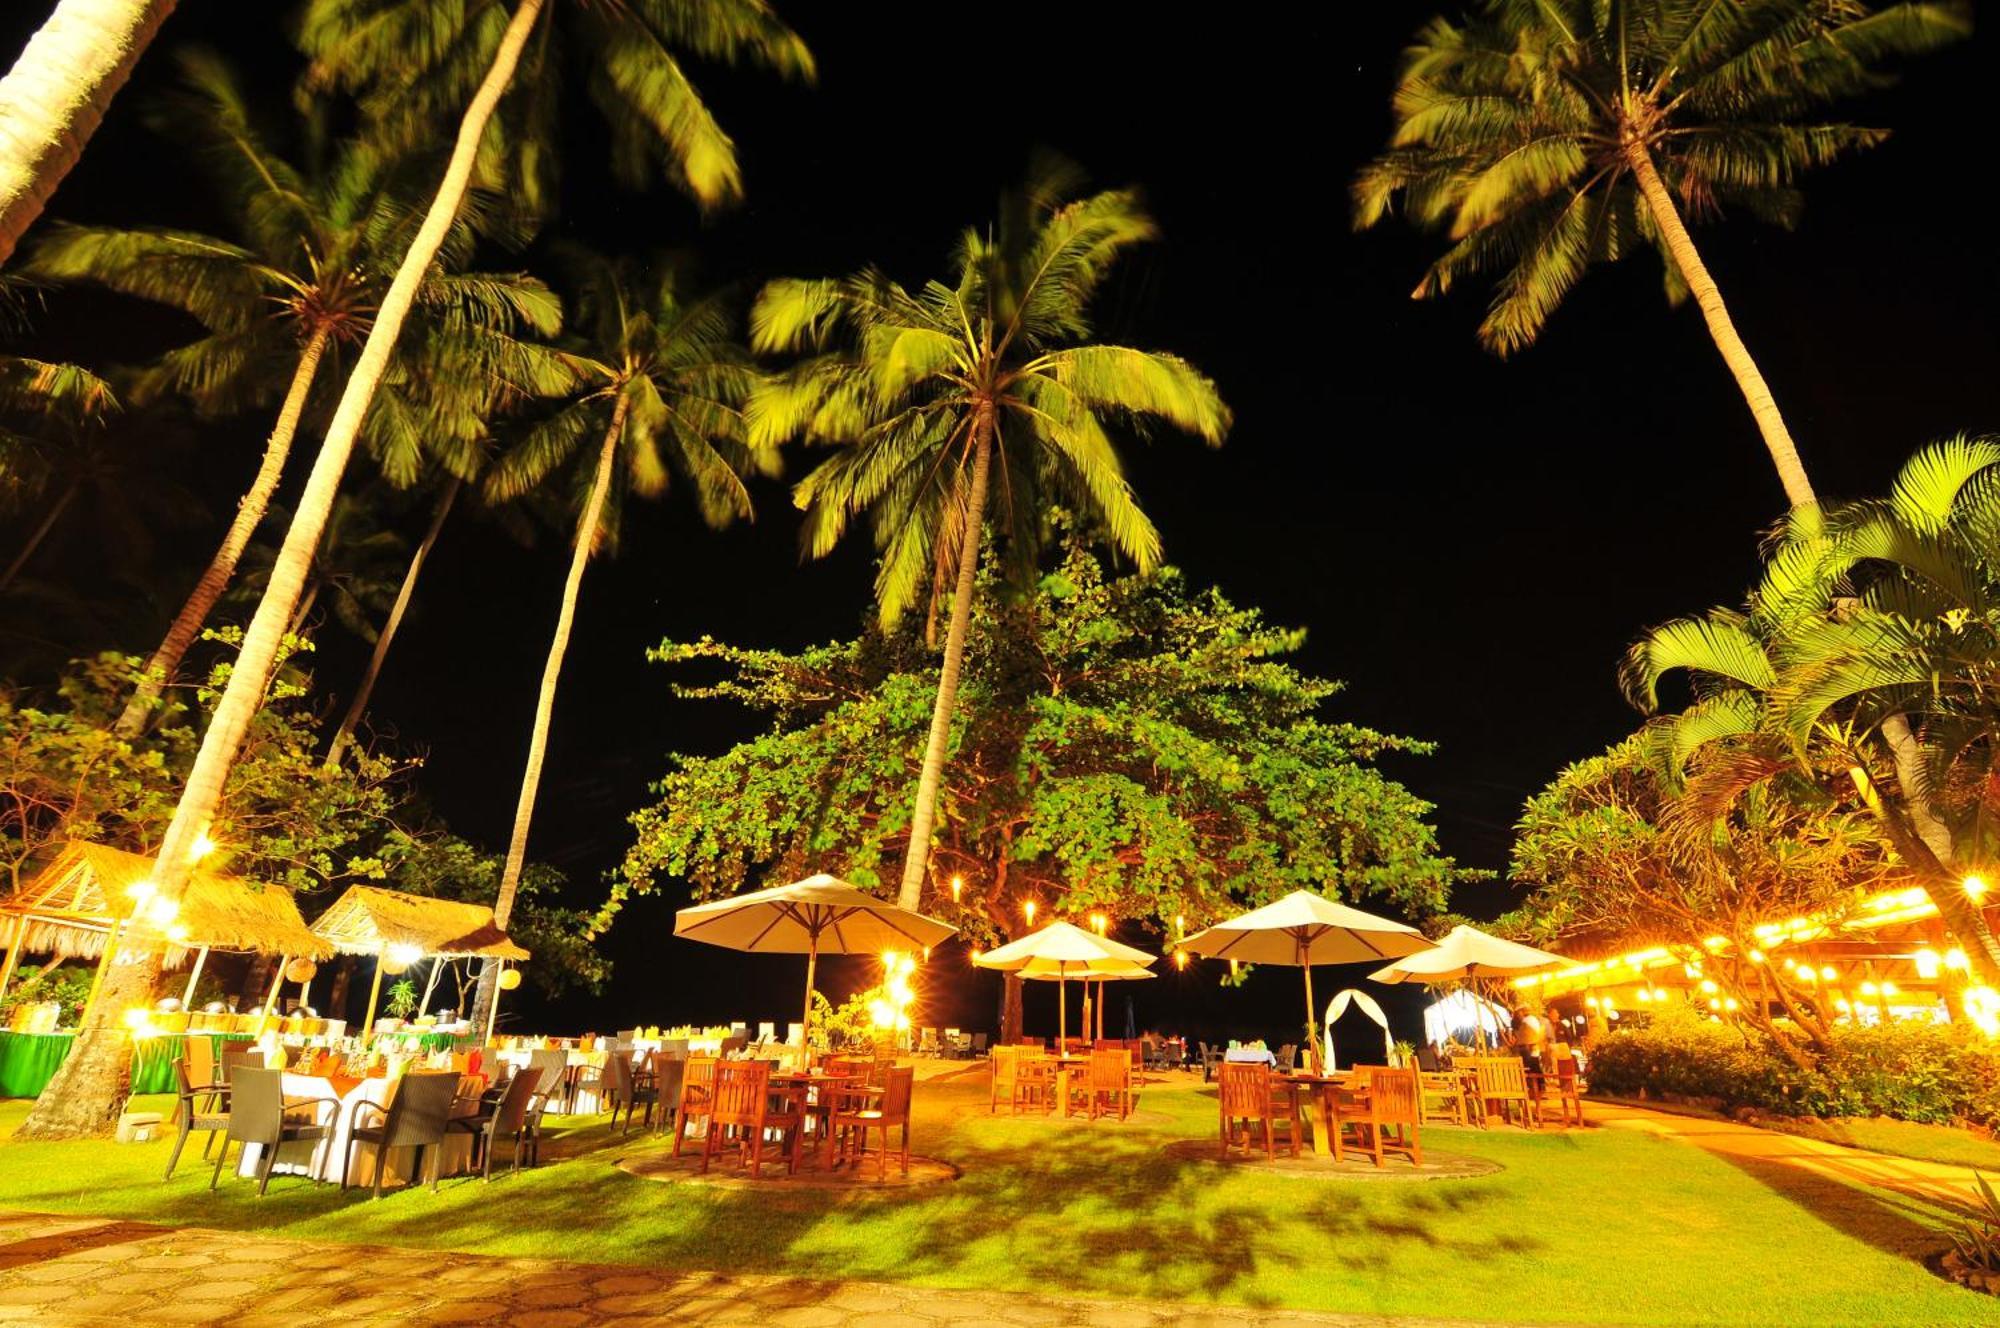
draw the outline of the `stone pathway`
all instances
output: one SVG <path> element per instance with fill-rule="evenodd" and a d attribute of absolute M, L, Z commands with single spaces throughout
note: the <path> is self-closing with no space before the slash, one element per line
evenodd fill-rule
<path fill-rule="evenodd" d="M 1628 1105 L 1587 1101 L 1587 1118 L 1594 1124 L 1611 1128 L 1637 1130 L 1683 1141 L 1726 1158 L 1794 1167 L 1823 1177 L 1895 1192 L 1954 1207 L 1964 1207 L 1976 1193 L 1975 1177 L 1970 1167 L 1897 1157 L 1722 1120 L 1657 1111 Z"/>
<path fill-rule="evenodd" d="M 1303 1328 L 1479 1328 L 1461 1321 L 1417 1320 L 959 1292 L 869 1283 L 654 1272 L 648 1269 L 324 1243 L 293 1242 L 198 1228 L 174 1229 L 127 1222 L 0 1212 L 0 1324 L 31 1324 L 59 1328 L 155 1328 L 223 1323 L 233 1328 L 294 1328 L 301 1323 L 412 1325 L 502 1325 L 506 1328 L 633 1328 L 648 1324 L 756 1324 L 768 1328 L 1245 1328 L 1270 1324 Z"/>

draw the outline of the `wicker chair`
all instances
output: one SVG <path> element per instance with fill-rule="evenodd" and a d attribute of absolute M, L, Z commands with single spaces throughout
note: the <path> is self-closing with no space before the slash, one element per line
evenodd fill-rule
<path fill-rule="evenodd" d="M 512 1142 L 511 1168 L 517 1172 L 521 1167 L 524 1149 L 531 1165 L 539 1163 L 539 1123 L 531 1107 L 537 1093 L 537 1079 L 533 1075 L 517 1074 L 507 1085 L 502 1096 L 479 1116 L 452 1118 L 448 1128 L 473 1134 L 482 1178 L 490 1182 L 494 1144 L 503 1138 Z"/>
<path fill-rule="evenodd" d="M 914 1075 L 913 1066 L 892 1070 L 879 1094 L 871 1090 L 865 1095 L 852 1090 L 841 1091 L 836 1098 L 831 1117 L 831 1133 L 841 1141 L 839 1152 L 842 1159 L 847 1158 L 850 1143 L 865 1151 L 867 1132 L 871 1129 L 880 1129 L 882 1137 L 878 1158 L 878 1179 L 886 1180 L 890 1128 L 901 1127 L 901 1172 L 907 1177 L 910 1170 L 910 1125 Z"/>
<path fill-rule="evenodd" d="M 1299 1155 L 1300 1127 L 1295 1088 L 1276 1080 L 1270 1068 L 1262 1064 L 1223 1062 L 1218 1069 L 1219 1098 L 1221 1117 L 1221 1156 L 1226 1159 L 1240 1136 L 1245 1149 L 1254 1146 L 1256 1136 L 1261 1133 L 1264 1150 L 1271 1161 L 1276 1161 L 1276 1133 L 1285 1134 L 1292 1158 Z"/>
<path fill-rule="evenodd" d="M 176 1114 L 178 1133 L 163 1179 L 171 1179 L 190 1134 L 197 1131 L 206 1133 L 202 1155 L 205 1160 L 218 1135 L 226 1139 L 229 1123 L 229 1087 L 223 1084 L 204 1082 L 198 1084 L 191 1079 L 188 1060 L 177 1057 L 173 1065 L 177 1083 L 178 1100 Z"/>
<path fill-rule="evenodd" d="M 460 1076 L 454 1072 L 407 1073 L 397 1081 L 387 1109 L 368 1101 L 357 1102 L 341 1170 L 341 1188 L 347 1188 L 354 1150 L 365 1143 L 376 1147 L 372 1198 L 379 1198 L 384 1188 L 389 1153 L 396 1148 L 416 1149 L 412 1183 L 428 1169 L 430 1190 L 436 1191 L 442 1159 L 442 1148 L 451 1124 L 453 1107 L 458 1095 Z M 362 1125 L 362 1112 L 373 1112 L 378 1123 Z"/>
<path fill-rule="evenodd" d="M 215 1189 L 228 1154 L 228 1145 L 232 1140 L 244 1146 L 256 1144 L 260 1150 L 257 1167 L 259 1197 L 265 1194 L 280 1146 L 289 1142 L 329 1139 L 336 1133 L 341 1105 L 337 1099 L 323 1098 L 288 1100 L 283 1097 L 281 1072 L 240 1062 L 236 1067 L 229 1092 L 230 1100 L 225 1137 L 217 1153 L 210 1189 Z M 305 1122 L 288 1117 L 288 1112 L 297 1107 L 332 1105 L 333 1115 L 325 1121 Z"/>

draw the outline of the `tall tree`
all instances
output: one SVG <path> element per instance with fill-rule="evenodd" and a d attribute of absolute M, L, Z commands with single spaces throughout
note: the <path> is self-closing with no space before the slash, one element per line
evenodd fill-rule
<path fill-rule="evenodd" d="M 1109 191 L 1078 197 L 1078 174 L 1067 165 L 1045 161 L 1003 205 L 996 226 L 961 237 L 952 284 L 930 282 L 913 295 L 873 268 L 841 280 L 779 280 L 766 285 L 752 311 L 753 348 L 764 352 L 817 351 L 752 397 L 752 441 L 775 443 L 794 438 L 838 450 L 799 483 L 794 500 L 806 512 L 805 551 L 815 558 L 830 553 L 855 519 L 866 517 L 881 557 L 875 586 L 882 622 L 892 624 L 927 591 L 933 611 L 949 596 L 950 617 L 898 895 L 902 907 L 915 908 L 921 900 L 996 462 L 1000 473 L 999 525 L 1010 566 L 1034 568 L 1050 504 L 1061 501 L 1093 523 L 1116 549 L 1147 571 L 1160 562 L 1160 538 L 1130 491 L 1107 424 L 1158 420 L 1219 446 L 1230 415 L 1211 382 L 1178 356 L 1092 342 L 1089 306 L 1118 257 L 1156 232 L 1132 192 Z"/>
<path fill-rule="evenodd" d="M 50 18 L 32 37 L 0 84 L 0 264 L 4 264 L 81 153 L 136 63 L 175 6 L 176 0 L 60 0 Z"/>
<path fill-rule="evenodd" d="M 177 900 L 189 875 L 191 847 L 212 815 L 251 719 L 263 702 L 282 642 L 336 492 L 410 311 L 459 216 L 501 103 L 550 0 L 518 0 L 510 13 L 501 0 L 446 5 L 430 0 L 311 0 L 300 27 L 318 78 L 333 84 L 365 87 L 376 119 L 435 126 L 457 112 L 457 131 L 439 185 L 389 285 L 334 411 L 271 576 L 161 845 L 155 879 L 163 899 Z M 628 0 L 611 6 L 577 1 L 561 5 L 610 35 L 601 101 L 638 117 L 643 130 L 622 124 L 615 137 L 621 143 L 659 142 L 668 160 L 682 162 L 690 189 L 712 186 L 718 200 L 733 193 L 735 159 L 725 136 L 688 137 L 687 123 L 707 113 L 671 52 L 676 47 L 712 58 L 749 60 L 791 72 L 810 72 L 804 47 L 758 0 Z M 102 1132 L 114 1124 L 131 1043 L 108 1013 L 148 994 L 158 974 L 158 953 L 119 971 L 18 1133 L 27 1138 L 63 1138 Z M 408 114 L 428 105 L 429 117 Z M 713 169 L 726 156 L 730 171 Z"/>
<path fill-rule="evenodd" d="M 576 255 L 575 329 L 582 341 L 575 353 L 593 386 L 535 428 L 495 462 L 484 487 L 495 500 L 515 498 L 563 471 L 580 503 L 570 563 L 537 698 L 517 807 L 494 907 L 496 922 L 506 926 L 519 885 L 552 722 L 555 696 L 575 617 L 582 581 L 590 556 L 616 542 L 625 494 L 659 497 L 675 473 L 691 487 L 705 522 L 717 528 L 753 513 L 742 475 L 753 469 L 776 474 L 777 450 L 749 448 L 741 410 L 755 377 L 746 356 L 732 341 L 728 307 L 719 299 L 682 300 L 671 268 L 662 263 L 649 281 L 633 263 Z M 489 963 L 482 971 L 474 1022 L 484 1020 L 498 969 Z"/>
<path fill-rule="evenodd" d="M 1357 225 L 1373 226 L 1400 202 L 1416 224 L 1446 231 L 1453 244 L 1428 270 L 1414 295 L 1441 296 L 1463 277 L 1497 271 L 1498 289 L 1480 332 L 1481 341 L 1502 355 L 1527 346 L 1589 265 L 1651 247 L 1663 256 L 1669 301 L 1692 295 L 1760 430 L 1791 505 L 1814 502 L 1813 491 L 1773 394 L 1741 338 L 1685 224 L 1731 207 L 1788 226 L 1800 210 L 1799 179 L 1807 170 L 1883 140 L 1886 131 L 1823 118 L 1826 107 L 1884 84 L 1887 64 L 1961 37 L 1970 25 L 1963 5 L 1913 2 L 1874 10 L 1856 0 L 1484 0 L 1464 22 L 1434 19 L 1407 50 L 1394 101 L 1391 149 L 1363 170 L 1354 185 Z"/>
<path fill-rule="evenodd" d="M 978 945 L 1026 932 L 1026 902 L 1044 919 L 1101 912 L 1173 936 L 1297 887 L 1385 898 L 1416 914 L 1441 910 L 1457 869 L 1437 851 L 1427 804 L 1378 769 L 1384 755 L 1427 753 L 1428 745 L 1325 717 L 1341 685 L 1303 673 L 1290 661 L 1304 637 L 1187 580 L 1173 567 L 1114 577 L 1080 539 L 1068 538 L 1059 561 L 1026 595 L 997 595 L 997 559 L 986 558 L 963 686 L 967 707 L 948 792 L 953 814 L 938 827 L 934 850 L 940 873 L 958 884 L 927 904 Z M 702 898 L 728 895 L 761 878 L 830 870 L 865 885 L 890 884 L 908 840 L 912 777 L 931 708 L 930 655 L 919 632 L 909 627 L 795 653 L 701 643 L 661 646 L 655 659 L 723 663 L 722 682 L 676 689 L 677 694 L 736 702 L 771 721 L 766 731 L 717 756 L 675 758 L 652 803 L 632 816 L 638 833 L 610 906 L 667 878 L 689 880 Z"/>
<path fill-rule="evenodd" d="M 178 308 L 200 322 L 206 335 L 168 352 L 140 376 L 135 394 L 140 401 L 168 392 L 184 396 L 204 415 L 222 416 L 280 401 L 259 465 L 210 559 L 179 609 L 118 720 L 117 731 L 131 737 L 149 718 L 215 609 L 282 480 L 294 437 L 321 401 L 322 369 L 362 340 L 412 228 L 408 169 L 368 143 L 346 142 L 325 163 L 298 165 L 270 146 L 233 75 L 215 53 L 198 49 L 179 53 L 184 89 L 161 108 L 157 128 L 194 149 L 232 215 L 233 239 L 172 230 L 56 226 L 31 249 L 26 271 L 51 281 L 89 283 Z M 397 352 L 426 358 L 421 373 L 392 373 L 367 427 L 394 450 L 410 432 L 449 436 L 454 413 L 435 408 L 450 385 L 472 381 L 488 393 L 524 367 L 516 334 L 553 335 L 559 328 L 559 303 L 540 281 L 516 273 L 466 272 L 475 239 L 473 226 L 459 225 L 444 246 L 440 268 L 427 277 L 416 302 L 419 337 Z M 500 229 L 505 222 L 486 206 L 471 210 L 483 229 Z"/>

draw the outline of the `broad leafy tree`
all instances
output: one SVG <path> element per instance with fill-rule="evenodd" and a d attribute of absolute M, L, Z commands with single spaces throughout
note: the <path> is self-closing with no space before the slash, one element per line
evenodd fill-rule
<path fill-rule="evenodd" d="M 1692 296 L 1758 424 L 1792 506 L 1815 498 L 1787 426 L 1686 225 L 1732 209 L 1784 225 L 1796 219 L 1804 173 L 1883 139 L 1885 131 L 1833 119 L 1832 106 L 1881 86 L 1892 63 L 1962 36 L 1969 22 L 1960 4 L 1907 3 L 1876 9 L 1854 0 L 1483 0 L 1462 20 L 1433 19 L 1408 47 L 1397 88 L 1390 149 L 1363 171 L 1354 185 L 1357 224 L 1371 226 L 1399 207 L 1418 225 L 1446 232 L 1451 246 L 1430 267 L 1414 294 L 1440 296 L 1464 278 L 1493 273 L 1499 286 L 1480 332 L 1483 343 L 1503 354 L 1526 347 L 1590 265 L 1649 249 L 1663 256 L 1669 300 Z"/>
<path fill-rule="evenodd" d="M 925 906 L 983 944 L 1026 931 L 1025 903 L 1036 902 L 1038 920 L 1102 913 L 1173 936 L 1296 888 L 1383 899 L 1414 915 L 1441 910 L 1457 869 L 1438 853 L 1426 803 L 1377 768 L 1385 754 L 1427 752 L 1427 745 L 1325 717 L 1339 684 L 1302 673 L 1286 659 L 1302 637 L 1185 580 L 1174 568 L 1111 577 L 1080 540 L 1071 540 L 1056 568 L 1023 596 L 1000 595 L 998 560 L 989 557 L 964 673 L 965 704 L 951 734 L 953 765 L 932 853 L 948 886 Z M 771 718 L 768 731 L 716 757 L 677 757 L 654 802 L 633 817 L 638 833 L 613 900 L 678 877 L 707 899 L 824 869 L 887 892 L 912 834 L 912 773 L 932 706 L 929 654 L 919 633 L 907 626 L 795 654 L 702 643 L 661 647 L 659 659 L 725 665 L 721 682 L 678 688 L 679 695 L 733 701 Z"/>
<path fill-rule="evenodd" d="M 1010 566 L 1034 567 L 1050 505 L 1066 503 L 1143 570 L 1158 566 L 1161 542 L 1126 481 L 1112 436 L 1120 426 L 1162 424 L 1219 445 L 1230 415 L 1211 382 L 1178 356 L 1093 341 L 1089 307 L 1112 267 L 1132 247 L 1155 237 L 1155 225 L 1129 191 L 1080 195 L 1074 169 L 1048 161 L 1003 206 L 997 224 L 962 235 L 950 280 L 907 291 L 874 268 L 840 280 L 780 280 L 768 284 L 752 309 L 752 348 L 767 352 L 808 351 L 807 358 L 759 392 L 752 405 L 753 440 L 796 440 L 836 450 L 797 486 L 807 554 L 823 557 L 857 520 L 868 523 L 881 559 L 875 587 L 884 626 L 927 597 L 932 610 L 948 601 L 950 615 L 899 891 L 901 906 L 916 908 L 922 896 L 953 708 L 966 649 L 985 525 L 992 520 Z"/>

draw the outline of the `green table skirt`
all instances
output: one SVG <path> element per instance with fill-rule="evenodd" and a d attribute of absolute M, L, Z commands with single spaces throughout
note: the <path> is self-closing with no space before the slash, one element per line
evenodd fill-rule
<path fill-rule="evenodd" d="M 0 1031 L 0 1098 L 28 1098 L 37 1097 L 65 1059 L 75 1036 L 69 1033 L 38 1035 Z M 131 1091 L 135 1094 L 173 1093 L 176 1089 L 172 1062 L 184 1055 L 189 1035 L 156 1035 L 136 1040 L 131 1073 Z M 210 1039 L 219 1060 L 222 1042 L 249 1040 L 249 1034 L 192 1034 Z"/>

